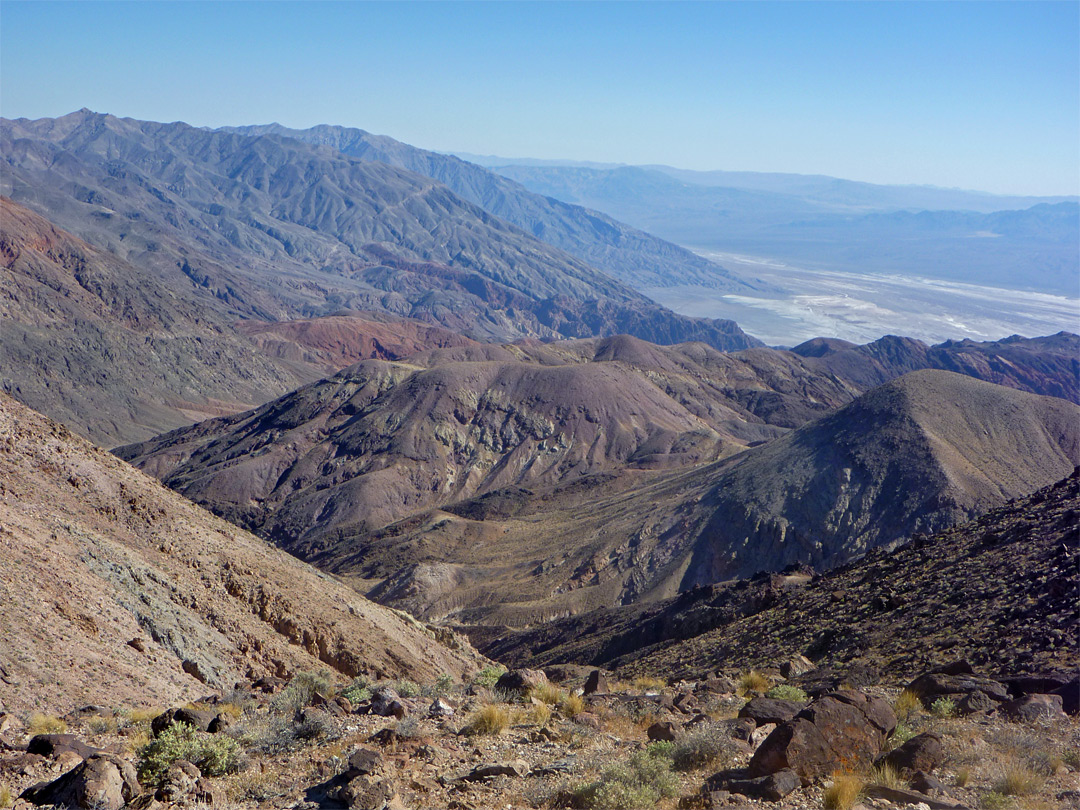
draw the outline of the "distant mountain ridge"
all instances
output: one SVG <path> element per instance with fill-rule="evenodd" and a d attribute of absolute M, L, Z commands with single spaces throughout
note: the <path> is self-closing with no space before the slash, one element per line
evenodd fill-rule
<path fill-rule="evenodd" d="M 627 332 L 663 342 L 700 339 L 726 349 L 756 344 L 731 322 L 684 318 L 663 308 L 606 275 L 468 203 L 429 178 L 381 163 L 356 160 L 332 149 L 276 136 L 251 137 L 172 124 L 137 121 L 83 111 L 58 119 L 0 121 L 0 144 L 6 165 L 0 190 L 84 239 L 167 278 L 182 275 L 228 305 L 237 317 L 274 321 L 328 314 L 341 309 L 380 310 L 416 318 L 481 339 L 574 336 Z"/>
<path fill-rule="evenodd" d="M 764 257 L 815 267 L 862 273 L 899 273 L 1008 288 L 1030 289 L 1075 297 L 1080 265 L 1080 203 L 1076 198 L 1002 197 L 950 190 L 885 186 L 804 176 L 677 172 L 664 167 L 627 166 L 605 169 L 570 166 L 505 165 L 491 168 L 535 192 L 596 209 L 676 243 L 704 250 Z"/>
<path fill-rule="evenodd" d="M 419 149 L 387 137 L 352 128 L 325 125 L 299 130 L 273 124 L 256 126 L 225 127 L 220 130 L 250 135 L 279 135 L 319 145 L 327 145 L 350 156 L 403 168 L 438 180 L 462 198 L 635 287 L 646 287 L 691 284 L 734 292 L 747 291 L 763 285 L 737 277 L 719 265 L 678 246 L 625 225 L 599 212 L 535 194 L 516 182 L 453 156 Z"/>

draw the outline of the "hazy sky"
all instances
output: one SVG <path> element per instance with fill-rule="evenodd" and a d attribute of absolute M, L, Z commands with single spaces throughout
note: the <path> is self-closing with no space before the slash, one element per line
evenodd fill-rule
<path fill-rule="evenodd" d="M 1077 194 L 1080 183 L 1080 2 L 770 3 L 333 3 L 239 2 L 56 3 L 3 1 L 0 5 L 0 112 L 7 117 L 54 117 L 83 107 L 129 117 L 207 125 L 278 122 L 299 128 L 323 122 L 355 126 L 426 148 L 508 156 L 667 164 L 686 168 L 803 172 L 890 183 L 925 183 L 1009 193 Z"/>

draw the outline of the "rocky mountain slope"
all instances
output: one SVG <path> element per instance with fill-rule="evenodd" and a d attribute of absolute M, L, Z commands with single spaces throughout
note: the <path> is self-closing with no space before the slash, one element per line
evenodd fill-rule
<path fill-rule="evenodd" d="M 443 630 L 433 630 L 404 615 L 373 604 L 344 585 L 194 506 L 138 471 L 8 397 L 0 393 L 0 626 L 0 676 L 4 707 L 15 713 L 38 707 L 47 688 L 49 706 L 133 705 L 195 698 L 209 687 L 229 688 L 235 680 L 327 668 L 348 675 L 431 677 L 474 671 L 484 664 L 471 648 Z"/>
<path fill-rule="evenodd" d="M 556 662 L 592 663 L 632 672 L 665 672 L 675 677 L 701 677 L 716 668 L 716 663 L 757 668 L 800 654 L 841 667 L 859 664 L 895 675 L 908 675 L 963 657 L 990 671 L 1074 669 L 1078 654 L 1076 633 L 1080 600 L 1075 572 L 1080 551 L 1077 516 L 1080 505 L 1080 476 L 1074 474 L 1027 497 L 1015 499 L 977 519 L 928 537 L 924 535 L 891 552 L 876 550 L 850 564 L 816 577 L 798 570 L 692 590 L 665 602 L 599 611 L 529 630 L 499 634 L 486 630 L 475 635 L 487 652 L 511 663 L 546 666 Z"/>
<path fill-rule="evenodd" d="M 717 462 L 665 472 L 641 468 L 654 452 L 670 467 L 719 452 L 722 425 L 778 430 L 728 399 L 726 424 L 714 399 L 705 418 L 652 394 L 618 362 L 548 367 L 493 363 L 488 354 L 480 362 L 437 365 L 423 372 L 369 363 L 246 415 L 210 422 L 119 451 L 185 494 L 332 571 L 360 578 L 376 598 L 426 616 L 523 624 L 601 606 L 668 596 L 687 588 L 801 562 L 825 568 L 915 533 L 943 528 L 1059 478 L 1074 466 L 1080 453 L 1080 408 L 1063 400 L 1029 394 L 949 372 L 923 371 L 900 378 L 780 438 Z M 593 356 L 619 356 L 611 341 L 602 341 Z M 727 430 L 728 447 L 753 436 Z M 628 344 L 620 351 L 641 354 L 647 347 Z M 616 390 L 637 392 L 633 397 L 610 396 Z M 463 381 L 485 383 L 472 393 Z M 569 400 L 581 406 L 559 414 Z"/>
<path fill-rule="evenodd" d="M 459 197 L 637 288 L 686 284 L 738 292 L 760 287 L 762 283 L 733 276 L 728 270 L 681 247 L 624 224 L 600 212 L 531 192 L 519 183 L 454 156 L 419 149 L 385 136 L 375 135 L 359 129 L 325 125 L 298 131 L 275 124 L 221 129 L 247 135 L 275 135 L 331 147 L 347 155 L 367 161 L 376 161 L 430 177 L 447 186 Z"/>
<path fill-rule="evenodd" d="M 6 164 L 0 191 L 86 240 L 170 282 L 184 278 L 229 305 L 238 317 L 276 321 L 329 314 L 344 307 L 406 315 L 477 338 L 576 337 L 624 332 L 665 343 L 696 339 L 727 350 L 755 345 L 733 322 L 692 319 L 674 314 L 585 263 L 466 202 L 432 179 L 380 163 L 360 161 L 332 149 L 276 136 L 251 137 L 172 124 L 137 121 L 83 111 L 56 119 L 2 121 L 0 147 Z"/>
<path fill-rule="evenodd" d="M 277 362 L 257 352 L 251 342 L 233 331 L 228 310 L 213 298 L 201 295 L 188 282 L 156 278 L 108 252 L 96 249 L 8 199 L 0 197 L 0 317 L 3 321 L 0 360 L 3 390 L 102 444 L 148 437 L 184 423 L 249 408 L 318 377 L 318 370 L 303 362 Z"/>

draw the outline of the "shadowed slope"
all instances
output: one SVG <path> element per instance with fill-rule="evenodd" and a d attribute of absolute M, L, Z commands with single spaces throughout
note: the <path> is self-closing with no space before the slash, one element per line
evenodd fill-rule
<path fill-rule="evenodd" d="M 488 654 L 515 665 L 539 666 L 567 662 L 619 667 L 623 674 L 664 672 L 669 677 L 702 678 L 720 666 L 735 668 L 765 667 L 802 653 L 823 665 L 867 664 L 905 678 L 962 657 L 985 669 L 1008 672 L 1075 668 L 1080 601 L 1075 573 L 1080 547 L 1076 518 L 1080 505 L 1080 479 L 1075 471 L 1069 478 L 935 536 L 919 538 L 894 551 L 875 550 L 863 558 L 818 577 L 774 575 L 696 589 L 658 604 L 597 611 L 530 630 L 502 633 L 478 630 L 474 637 Z"/>
<path fill-rule="evenodd" d="M 174 702 L 204 694 L 208 685 L 228 689 L 236 680 L 330 667 L 342 673 L 431 679 L 444 672 L 463 673 L 483 664 L 476 654 L 440 629 L 439 634 L 398 613 L 373 604 L 337 581 L 196 507 L 133 468 L 0 393 L 0 616 L 5 705 L 10 712 L 36 708 L 43 689 L 49 689 L 49 705 L 73 707 L 92 702 L 108 706 Z M 125 643 L 138 637 L 145 652 Z"/>

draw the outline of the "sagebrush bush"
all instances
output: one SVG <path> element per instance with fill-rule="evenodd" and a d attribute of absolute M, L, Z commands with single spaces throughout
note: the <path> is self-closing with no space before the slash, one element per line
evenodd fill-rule
<path fill-rule="evenodd" d="M 47 715 L 39 712 L 35 712 L 30 715 L 28 722 L 28 731 L 30 735 L 66 733 L 68 727 L 65 721 L 53 715 Z"/>
<path fill-rule="evenodd" d="M 486 704 L 476 711 L 470 718 L 465 730 L 467 734 L 494 735 L 502 733 L 510 724 L 510 715 L 505 707 L 495 704 Z"/>
<path fill-rule="evenodd" d="M 822 802 L 824 810 L 849 810 L 856 802 L 864 786 L 863 780 L 855 774 L 847 773 L 837 773 L 833 775 L 831 784 L 827 785 L 823 793 Z"/>
<path fill-rule="evenodd" d="M 889 736 L 887 744 L 890 749 L 898 747 L 917 735 L 917 731 L 913 728 L 904 722 L 898 722 L 897 725 Z"/>
<path fill-rule="evenodd" d="M 444 673 L 438 676 L 430 688 L 430 697 L 439 697 L 447 695 L 453 688 L 455 684 L 455 680 L 452 675 Z"/>
<path fill-rule="evenodd" d="M 392 688 L 396 691 L 399 696 L 408 698 L 419 697 L 422 691 L 420 686 L 416 683 L 407 679 L 400 679 L 391 684 Z"/>
<path fill-rule="evenodd" d="M 788 684 L 781 684 L 772 687 L 766 691 L 765 696 L 769 698 L 799 702 L 808 702 L 808 696 L 804 690 L 796 686 Z"/>
<path fill-rule="evenodd" d="M 947 697 L 940 697 L 931 702 L 930 711 L 935 717 L 944 718 L 948 718 L 953 717 L 956 713 L 956 705 L 955 701 Z"/>
<path fill-rule="evenodd" d="M 145 785 L 158 786 L 171 765 L 179 760 L 186 760 L 197 766 L 205 776 L 218 776 L 238 770 L 241 762 L 242 750 L 238 742 L 230 736 L 206 734 L 185 723 L 176 723 L 163 730 L 159 736 L 140 748 L 137 754 L 137 768 L 139 780 Z"/>
<path fill-rule="evenodd" d="M 347 699 L 354 706 L 371 699 L 371 693 L 370 684 L 366 677 L 358 676 L 347 686 L 338 693 Z"/>
<path fill-rule="evenodd" d="M 636 752 L 625 762 L 610 766 L 603 771 L 597 781 L 580 786 L 574 792 L 575 805 L 594 810 L 620 810 L 653 808 L 661 798 L 672 798 L 678 794 L 678 778 L 672 771 L 672 760 L 658 749 L 651 746 L 643 751 Z"/>
<path fill-rule="evenodd" d="M 674 768 L 679 771 L 686 771 L 708 766 L 725 766 L 731 763 L 735 748 L 733 740 L 727 735 L 723 733 L 721 728 L 711 723 L 704 723 L 695 728 L 673 743 L 672 758 Z"/>
<path fill-rule="evenodd" d="M 1012 799 L 997 791 L 990 791 L 981 795 L 979 799 L 979 807 L 983 810 L 1007 810 L 1012 807 L 1014 803 Z"/>
<path fill-rule="evenodd" d="M 483 669 L 473 678 L 473 684 L 479 687 L 488 688 L 492 688 L 501 676 L 507 671 L 505 667 L 501 665 L 495 665 Z"/>
<path fill-rule="evenodd" d="M 298 672 L 282 691 L 271 700 L 271 710 L 279 714 L 292 715 L 298 710 L 309 706 L 317 693 L 330 694 L 332 686 L 329 677 L 323 674 L 311 672 Z"/>

